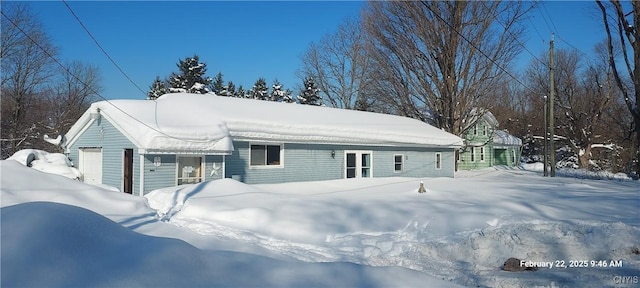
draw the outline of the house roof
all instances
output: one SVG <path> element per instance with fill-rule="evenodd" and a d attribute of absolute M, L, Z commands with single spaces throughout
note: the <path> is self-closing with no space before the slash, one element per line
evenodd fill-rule
<path fill-rule="evenodd" d="M 494 147 L 500 148 L 502 146 L 520 146 L 522 145 L 522 141 L 519 137 L 514 136 L 503 130 L 495 130 L 493 133 L 493 137 Z"/>
<path fill-rule="evenodd" d="M 231 139 L 238 140 L 295 143 L 304 143 L 399 146 L 435 146 L 460 147 L 463 139 L 415 119 L 391 115 L 333 108 L 227 97 L 205 94 L 172 93 L 164 95 L 155 100 L 112 100 L 93 103 L 90 108 L 70 130 L 66 137 L 70 139 L 75 138 L 90 121 L 92 111 L 98 111 L 126 136 L 140 148 L 150 151 L 233 151 Z"/>
<path fill-rule="evenodd" d="M 468 119 L 463 127 L 462 132 L 467 130 L 474 125 L 481 119 L 482 119 L 489 125 L 495 129 L 497 129 L 499 125 L 498 121 L 493 114 L 489 111 L 485 109 L 478 108 L 474 108 L 470 111 Z"/>

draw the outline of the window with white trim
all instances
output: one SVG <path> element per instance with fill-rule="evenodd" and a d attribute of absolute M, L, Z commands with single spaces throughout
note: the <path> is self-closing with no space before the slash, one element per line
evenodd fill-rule
<path fill-rule="evenodd" d="M 250 144 L 250 166 L 282 166 L 282 145 L 255 144 Z"/>
<path fill-rule="evenodd" d="M 475 162 L 475 147 L 471 147 L 470 152 L 470 162 Z"/>
<path fill-rule="evenodd" d="M 477 124 L 475 125 L 474 126 L 473 131 L 473 135 L 476 136 L 478 135 L 478 128 Z"/>
<path fill-rule="evenodd" d="M 435 169 L 437 170 L 441 170 L 442 166 L 442 156 L 441 152 L 436 152 L 435 155 Z"/>
<path fill-rule="evenodd" d="M 483 125 L 482 131 L 482 135 L 485 136 L 487 135 L 487 126 L 485 125 Z"/>
<path fill-rule="evenodd" d="M 403 162 L 404 155 L 400 154 L 396 154 L 395 156 L 394 154 L 394 172 L 402 172 L 404 167 Z"/>
<path fill-rule="evenodd" d="M 511 158 L 512 158 L 511 160 L 513 161 L 511 161 L 514 165 L 516 162 L 516 151 L 514 150 L 510 151 L 512 152 Z"/>
<path fill-rule="evenodd" d="M 203 181 L 202 173 L 202 165 L 203 161 L 201 156 L 177 156 L 177 185 L 189 184 L 193 184 L 198 183 Z"/>
<path fill-rule="evenodd" d="M 480 162 L 484 162 L 485 160 L 485 147 L 480 147 L 479 150 L 480 148 L 480 152 L 479 154 L 480 158 Z"/>
<path fill-rule="evenodd" d="M 372 151 L 346 150 L 345 153 L 345 178 L 351 178 L 372 177 Z"/>

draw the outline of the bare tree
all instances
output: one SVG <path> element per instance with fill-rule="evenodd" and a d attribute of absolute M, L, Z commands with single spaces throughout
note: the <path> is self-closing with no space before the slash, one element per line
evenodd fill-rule
<path fill-rule="evenodd" d="M 636 157 L 635 166 L 636 175 L 640 175 L 640 82 L 640 1 L 630 1 L 631 7 L 625 6 L 619 1 L 611 0 L 609 5 L 598 0 L 595 1 L 600 9 L 607 37 L 607 44 L 609 59 L 609 64 L 612 68 L 616 83 L 618 87 L 622 92 L 623 98 L 627 108 L 633 119 L 634 127 L 635 141 L 634 145 Z M 622 53 L 622 59 L 617 59 L 614 49 L 614 43 L 618 43 Z M 631 79 L 632 85 L 626 85 L 625 78 Z M 621 60 L 623 68 L 618 68 L 618 60 Z M 627 13 L 624 10 L 629 11 L 629 7 L 631 11 Z M 627 20 L 630 15 L 631 21 Z"/>
<path fill-rule="evenodd" d="M 617 88 L 606 57 L 594 57 L 590 59 L 601 59 L 585 63 L 583 59 L 577 50 L 566 50 L 560 49 L 555 51 L 554 61 L 555 65 L 555 107 L 557 107 L 555 115 L 557 136 L 566 146 L 577 159 L 577 163 L 580 168 L 603 168 L 598 165 L 599 160 L 594 151 L 598 149 L 618 150 L 623 140 L 612 136 L 609 125 L 603 121 L 607 114 L 611 113 L 614 107 L 610 104 L 618 97 L 619 89 Z M 527 69 L 527 76 L 530 87 L 536 87 L 541 95 L 550 90 L 548 78 L 549 58 L 545 53 L 537 61 L 533 61 Z M 602 45 L 596 45 L 595 56 L 602 56 Z"/>
<path fill-rule="evenodd" d="M 523 30 L 519 23 L 532 4 L 527 2 L 441 1 L 393 1 L 385 2 L 371 1 L 364 15 L 363 25 L 372 40 L 368 50 L 376 71 L 374 75 L 375 93 L 385 104 L 387 109 L 399 114 L 431 122 L 451 133 L 460 135 L 471 120 L 470 112 L 479 105 L 479 100 L 489 94 L 492 88 L 505 73 L 504 67 L 508 67 L 514 58 L 522 49 L 518 42 Z"/>
<path fill-rule="evenodd" d="M 99 67 L 74 61 L 60 69 L 59 77 L 48 91 L 48 97 L 46 100 L 48 104 L 48 119 L 47 133 L 53 137 L 65 133 L 96 99 L 101 90 Z"/>
<path fill-rule="evenodd" d="M 358 21 L 354 19 L 349 19 L 340 25 L 335 33 L 326 35 L 317 44 L 312 42 L 301 58 L 303 66 L 303 75 L 313 77 L 316 81 L 321 94 L 331 106 L 339 108 L 355 109 L 369 104 L 365 96 L 368 77 L 367 73 L 371 63 L 365 53 L 365 36 Z"/>
<path fill-rule="evenodd" d="M 31 146 L 31 140 L 41 138 L 37 131 L 42 119 L 33 115 L 41 111 L 40 102 L 41 92 L 53 74 L 54 68 L 54 60 L 50 56 L 57 55 L 57 49 L 46 34 L 41 24 L 24 3 L 3 3 L 2 11 L 1 36 L 0 50 L 2 73 L 1 89 L 2 125 L 2 155 L 3 159 L 20 149 Z"/>

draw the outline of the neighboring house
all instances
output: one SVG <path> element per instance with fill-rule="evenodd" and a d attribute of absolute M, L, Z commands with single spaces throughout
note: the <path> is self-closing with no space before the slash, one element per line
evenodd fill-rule
<path fill-rule="evenodd" d="M 516 137 L 503 130 L 498 130 L 498 122 L 495 117 L 491 112 L 487 111 L 478 115 L 464 131 L 462 136 L 465 140 L 465 146 L 459 154 L 456 167 L 460 170 L 471 170 L 492 167 L 497 165 L 514 166 L 518 165 L 521 153 L 522 141 Z"/>
<path fill-rule="evenodd" d="M 164 95 L 156 100 L 113 100 L 94 103 L 68 131 L 62 144 L 68 157 L 72 159 L 83 174 L 85 182 L 114 186 L 124 192 L 142 195 L 155 189 L 222 178 L 232 178 L 247 183 L 273 183 L 338 179 L 343 178 L 402 176 L 411 177 L 453 177 L 455 168 L 455 151 L 464 145 L 461 138 L 414 119 L 390 115 L 341 109 L 208 95 L 176 93 Z"/>

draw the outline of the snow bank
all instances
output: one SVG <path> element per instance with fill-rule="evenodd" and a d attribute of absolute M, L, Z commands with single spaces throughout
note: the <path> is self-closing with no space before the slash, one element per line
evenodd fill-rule
<path fill-rule="evenodd" d="M 328 181 L 279 184 L 247 185 L 229 179 L 212 181 L 194 188 L 157 191 L 147 195 L 151 203 L 156 198 L 165 211 L 178 206 L 164 221 L 201 234 L 241 242 L 304 262 L 345 262 L 376 266 L 398 266 L 420 271 L 432 276 L 466 286 L 523 287 L 554 285 L 578 287 L 600 287 L 609 285 L 613 273 L 634 275 L 640 272 L 640 259 L 635 253 L 640 247 L 639 213 L 637 209 L 640 184 L 635 182 L 601 181 L 559 177 L 552 180 L 527 171 L 486 169 L 456 174 L 456 179 L 442 178 L 422 179 L 429 192 L 422 194 L 416 193 L 421 179 L 400 178 L 345 179 Z M 513 274 L 499 270 L 504 261 L 511 257 L 535 261 L 570 261 L 578 259 L 623 261 L 625 267 L 604 269 L 600 267 L 551 269 Z"/>
<path fill-rule="evenodd" d="M 47 202 L 33 202 L 1 208 L 2 229 L 11 233 L 2 233 L 2 287 L 127 287 L 210 286 L 217 283 L 210 275 L 211 271 L 202 258 L 200 251 L 187 243 L 176 239 L 152 237 L 136 233 L 94 212 L 76 206 Z"/>
<path fill-rule="evenodd" d="M 8 160 L 14 160 L 26 166 L 31 167 L 37 170 L 66 177 L 71 179 L 78 180 L 82 180 L 82 175 L 79 170 L 73 167 L 73 164 L 66 155 L 59 153 L 49 153 L 45 151 L 33 149 L 23 149 L 13 154 Z"/>
<path fill-rule="evenodd" d="M 556 168 L 556 175 L 559 176 L 570 177 L 574 178 L 587 179 L 616 180 L 627 181 L 633 180 L 627 174 L 623 173 L 613 173 L 606 171 L 590 171 L 585 169 L 563 168 Z M 543 172 L 544 168 L 543 163 L 539 162 L 533 163 L 522 163 L 520 166 L 525 170 L 539 172 Z M 546 169 L 550 169 L 549 167 Z"/>
<path fill-rule="evenodd" d="M 305 263 L 277 260 L 256 253 L 267 253 L 240 241 L 229 243 L 212 236 L 199 236 L 189 231 L 158 221 L 153 210 L 148 207 L 144 198 L 122 193 L 114 193 L 92 186 L 28 168 L 14 161 L 0 161 L 1 181 L 0 185 L 2 238 L 0 287 L 225 287 L 423 287 L 458 287 L 451 283 L 422 273 L 398 267 L 370 267 L 352 263 Z M 130 229 L 143 232 L 155 237 L 134 233 Z"/>

